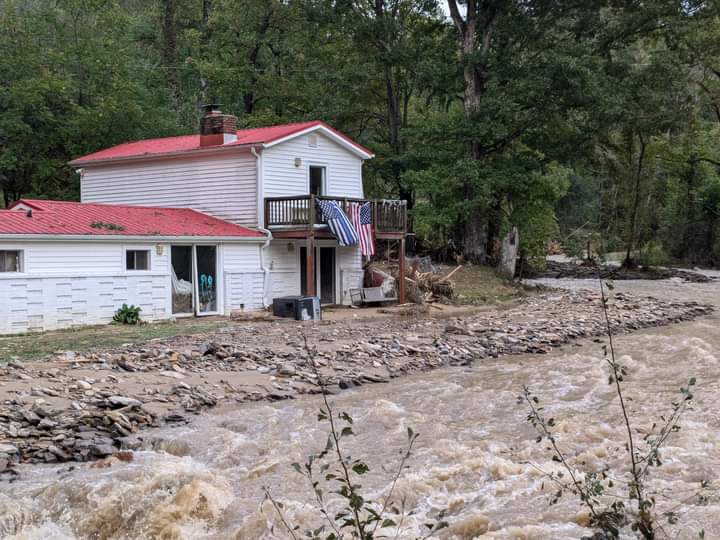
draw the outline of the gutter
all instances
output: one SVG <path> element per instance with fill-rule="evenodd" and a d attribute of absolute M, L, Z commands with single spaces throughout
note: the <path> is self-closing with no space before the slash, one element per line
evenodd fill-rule
<path fill-rule="evenodd" d="M 249 148 L 251 153 L 256 159 L 256 184 L 257 212 L 258 230 L 266 235 L 266 241 L 260 248 L 260 267 L 264 274 L 263 285 L 263 304 L 266 309 L 271 304 L 268 300 L 270 269 L 265 267 L 264 260 L 264 251 L 268 248 L 273 237 L 271 231 L 262 227 L 265 225 L 262 213 L 263 206 L 262 189 L 262 161 L 261 154 L 257 151 L 254 145 Z"/>
<path fill-rule="evenodd" d="M 264 250 L 269 247 L 270 243 L 273 238 L 271 231 L 260 227 L 259 230 L 267 235 L 265 243 L 260 248 L 260 267 L 264 274 L 263 289 L 263 304 L 266 309 L 272 304 L 268 301 L 269 287 L 269 280 L 270 272 L 269 268 L 266 268 L 264 262 Z"/>
<path fill-rule="evenodd" d="M 27 242 L 30 241 L 64 241 L 71 242 L 78 241 L 101 242 L 129 242 L 148 243 L 169 242 L 181 244 L 184 243 L 190 244 L 202 242 L 213 243 L 261 243 L 266 241 L 266 236 L 248 237 L 226 236 L 164 236 L 98 235 L 46 234 L 0 234 L 0 241 L 6 242 L 19 241 Z"/>
<path fill-rule="evenodd" d="M 189 156 L 228 152 L 231 150 L 246 150 L 253 147 L 254 145 L 238 143 L 229 143 L 222 145 L 216 145 L 168 152 L 154 153 L 149 153 L 138 155 L 110 158 L 103 158 L 92 160 L 77 159 L 68 162 L 68 165 L 75 167 L 80 167 L 112 164 L 117 163 L 137 161 L 147 161 L 155 159 L 160 159 L 178 156 Z"/>

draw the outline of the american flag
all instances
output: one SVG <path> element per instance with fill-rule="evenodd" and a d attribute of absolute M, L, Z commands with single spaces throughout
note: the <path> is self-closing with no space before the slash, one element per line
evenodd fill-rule
<path fill-rule="evenodd" d="M 353 202 L 350 207 L 351 219 L 355 229 L 358 233 L 360 246 L 362 255 L 367 256 L 374 256 L 375 250 L 372 222 L 372 202 L 362 203 Z"/>

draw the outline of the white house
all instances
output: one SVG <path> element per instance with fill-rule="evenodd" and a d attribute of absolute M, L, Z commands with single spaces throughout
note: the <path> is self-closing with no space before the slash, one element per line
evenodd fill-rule
<path fill-rule="evenodd" d="M 358 246 L 340 247 L 314 205 L 317 198 L 334 200 L 347 212 L 353 202 L 363 202 L 362 161 L 374 157 L 369 150 L 324 123 L 317 121 L 237 131 L 235 118 L 210 107 L 202 118 L 200 134 L 126 143 L 76 159 L 71 163 L 81 174 L 81 203 L 23 200 L 0 213 L 0 334 L 109 322 L 115 310 L 124 303 L 141 306 L 144 320 L 159 320 L 182 315 L 230 314 L 236 311 L 261 309 L 280 296 L 316 293 L 324 304 L 348 304 L 349 290 L 362 285 L 362 255 Z M 375 237 L 403 242 L 406 218 L 403 201 L 372 201 Z"/>

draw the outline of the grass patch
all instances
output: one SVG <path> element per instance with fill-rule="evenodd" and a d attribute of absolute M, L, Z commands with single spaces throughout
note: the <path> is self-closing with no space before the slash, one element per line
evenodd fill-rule
<path fill-rule="evenodd" d="M 198 334 L 214 331 L 229 324 L 227 319 L 215 318 L 211 319 L 199 318 L 189 318 L 171 322 L 144 324 L 135 326 L 123 325 L 106 325 L 28 334 L 0 337 L 0 362 L 9 360 L 14 357 L 24 360 L 38 359 L 58 351 L 73 351 L 82 353 L 93 349 L 118 346 L 127 343 L 137 343 L 159 338 L 168 338 L 177 336 Z"/>
<path fill-rule="evenodd" d="M 458 301 L 462 304 L 477 305 L 503 303 L 533 294 L 532 290 L 520 284 L 505 280 L 497 276 L 492 268 L 475 265 L 467 265 L 462 268 L 451 278 L 454 282 Z M 446 275 L 455 267 L 442 265 L 440 275 Z"/>

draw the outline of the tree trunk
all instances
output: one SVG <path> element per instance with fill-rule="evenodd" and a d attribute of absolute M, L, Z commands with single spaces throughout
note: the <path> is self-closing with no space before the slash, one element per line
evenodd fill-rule
<path fill-rule="evenodd" d="M 486 81 L 483 63 L 483 59 L 489 50 L 498 9 L 493 2 L 484 2 L 482 6 L 477 4 L 476 0 L 467 0 L 466 5 L 466 17 L 462 17 L 458 8 L 457 0 L 448 0 L 451 17 L 458 31 L 461 41 L 461 50 L 464 63 L 463 74 L 464 91 L 463 96 L 463 104 L 466 121 L 471 122 L 479 110 L 486 87 Z M 483 264 L 489 262 L 493 239 L 491 235 L 497 236 L 500 224 L 495 222 L 496 217 L 482 215 L 473 209 L 476 194 L 473 179 L 467 178 L 463 185 L 464 200 L 467 207 L 471 209 L 462 224 L 460 232 L 462 249 L 465 257 L 474 262 Z M 466 159 L 477 160 L 483 159 L 486 153 L 481 142 L 476 140 L 466 141 L 465 153 Z"/>
<path fill-rule="evenodd" d="M 177 52 L 176 5 L 176 0 L 162 0 L 163 6 L 161 61 L 165 72 L 166 82 L 173 101 L 174 108 L 178 109 L 178 85 Z"/>
<path fill-rule="evenodd" d="M 210 43 L 210 34 L 209 23 L 210 13 L 212 9 L 212 0 L 203 0 L 202 3 L 201 30 L 201 37 L 200 41 L 201 45 L 201 49 L 200 54 L 201 58 L 206 58 Z M 209 84 L 206 78 L 201 74 L 199 82 L 200 86 L 199 97 L 199 104 L 204 105 L 209 103 Z"/>
<path fill-rule="evenodd" d="M 637 219 L 640 197 L 640 186 L 646 150 L 646 142 L 643 137 L 642 133 L 638 133 L 640 144 L 640 149 L 635 176 L 633 205 L 631 211 L 626 250 L 626 255 L 622 265 L 627 268 L 633 267 L 635 264 L 632 258 L 632 253 L 637 241 Z"/>

